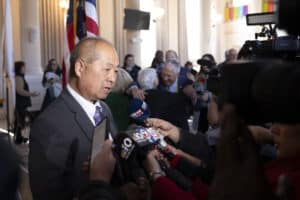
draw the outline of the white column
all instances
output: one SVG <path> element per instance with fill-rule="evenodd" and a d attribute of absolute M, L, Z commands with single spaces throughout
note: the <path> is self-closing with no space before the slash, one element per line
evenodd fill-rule
<path fill-rule="evenodd" d="M 26 63 L 26 72 L 28 75 L 41 74 L 42 70 L 41 65 L 40 34 L 39 13 L 39 0 L 20 0 L 21 6 L 20 10 L 21 14 L 21 46 L 22 58 Z"/>
<path fill-rule="evenodd" d="M 39 11 L 39 0 L 21 0 L 20 3 L 20 19 L 21 41 L 20 39 L 21 47 L 21 53 L 22 59 L 26 64 L 26 79 L 28 82 L 31 91 L 35 91 L 40 93 L 40 95 L 36 97 L 31 98 L 32 102 L 32 107 L 28 110 L 39 110 L 43 100 L 45 91 L 41 83 L 42 79 L 41 49 L 40 40 L 40 34 Z"/>
<path fill-rule="evenodd" d="M 140 31 L 141 43 L 141 67 L 145 68 L 150 66 L 153 58 L 157 49 L 156 42 L 156 24 L 155 20 L 157 20 L 156 16 L 154 15 L 157 14 L 153 11 L 155 11 L 154 1 L 142 1 L 140 2 L 140 6 L 141 10 L 146 12 L 150 12 L 151 19 L 150 20 L 150 25 L 148 30 L 142 30 Z"/>
<path fill-rule="evenodd" d="M 137 65 L 141 65 L 141 42 L 140 31 L 130 30 L 126 30 L 126 39 L 127 49 L 125 49 L 125 54 L 127 54 L 129 53 L 134 55 L 135 57 L 135 61 Z M 140 1 L 138 0 L 127 0 L 126 3 L 126 8 L 135 9 L 139 10 L 140 6 Z M 124 58 L 119 58 L 121 59 L 123 65 Z"/>

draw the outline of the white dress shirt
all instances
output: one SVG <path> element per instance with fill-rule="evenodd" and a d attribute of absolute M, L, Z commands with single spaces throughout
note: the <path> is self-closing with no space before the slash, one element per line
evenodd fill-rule
<path fill-rule="evenodd" d="M 71 87 L 68 83 L 67 85 L 67 89 L 74 98 L 80 105 L 86 113 L 89 118 L 95 127 L 96 125 L 94 119 L 94 115 L 96 111 L 96 106 L 99 106 L 101 109 L 102 111 L 102 108 L 99 101 L 95 102 L 97 103 L 91 103 L 93 102 L 89 101 L 83 97 L 73 89 Z"/>

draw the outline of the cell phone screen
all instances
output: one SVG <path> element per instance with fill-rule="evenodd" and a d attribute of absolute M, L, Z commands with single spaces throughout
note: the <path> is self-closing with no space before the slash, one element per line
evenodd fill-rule
<path fill-rule="evenodd" d="M 90 167 L 93 162 L 96 156 L 101 150 L 103 144 L 105 140 L 107 128 L 107 118 L 104 118 L 100 123 L 99 125 L 95 127 L 93 135 L 92 144 L 90 159 Z"/>

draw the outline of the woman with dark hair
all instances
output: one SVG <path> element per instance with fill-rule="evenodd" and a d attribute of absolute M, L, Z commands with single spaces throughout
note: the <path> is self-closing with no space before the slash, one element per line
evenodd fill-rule
<path fill-rule="evenodd" d="M 16 101 L 15 114 L 16 112 L 15 119 L 15 142 L 18 144 L 25 142 L 29 139 L 23 137 L 21 131 L 24 126 L 25 122 L 25 115 L 26 117 L 27 108 L 31 106 L 31 101 L 30 97 L 34 97 L 39 95 L 39 93 L 35 92 L 31 92 L 30 93 L 28 84 L 26 81 L 24 77 L 25 73 L 25 63 L 22 61 L 17 61 L 19 62 L 15 62 L 15 76 L 16 96 Z"/>
<path fill-rule="evenodd" d="M 138 80 L 137 79 L 138 73 L 140 71 L 141 67 L 135 64 L 134 55 L 130 54 L 127 54 L 124 59 L 124 63 L 123 68 L 130 74 L 134 81 Z"/>
<path fill-rule="evenodd" d="M 201 68 L 199 72 L 196 77 L 195 86 L 197 92 L 201 97 L 201 101 L 200 114 L 198 122 L 198 130 L 204 133 L 208 130 L 209 126 L 209 124 L 207 118 L 208 106 L 212 97 L 212 94 L 207 87 L 207 81 L 214 77 L 218 77 L 219 72 L 217 66 L 217 64 L 213 55 L 211 54 L 204 54 L 201 58 L 197 60 L 197 64 L 199 64 Z"/>
<path fill-rule="evenodd" d="M 164 60 L 164 55 L 163 51 L 159 50 L 158 49 L 155 53 L 155 56 L 152 61 L 151 68 L 152 68 L 156 69 L 157 73 L 160 73 L 162 66 L 163 68 Z"/>
<path fill-rule="evenodd" d="M 43 111 L 47 106 L 59 96 L 62 90 L 61 77 L 61 70 L 58 65 L 56 60 L 53 58 L 51 59 L 50 59 L 46 68 L 44 72 L 42 83 L 45 88 L 46 88 L 46 92 L 42 106 L 41 110 Z"/>

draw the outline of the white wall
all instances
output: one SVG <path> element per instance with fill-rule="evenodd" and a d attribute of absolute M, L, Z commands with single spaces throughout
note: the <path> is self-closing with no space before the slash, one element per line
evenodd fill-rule
<path fill-rule="evenodd" d="M 254 40 L 255 32 L 259 30 L 259 27 L 251 26 L 246 26 L 246 18 L 245 17 L 229 22 L 224 22 L 224 18 L 223 18 L 221 23 L 217 23 L 216 27 L 217 31 L 216 41 L 217 45 L 216 51 L 215 53 L 217 61 L 220 62 L 224 59 L 224 54 L 225 50 L 230 48 L 234 48 L 238 49 L 242 47 L 242 46 L 246 40 Z M 248 13 L 261 12 L 261 0 L 255 0 L 249 1 L 242 0 L 248 3 Z M 228 0 L 219 0 L 216 8 L 216 13 L 223 17 L 224 17 L 224 12 L 225 4 Z"/>

